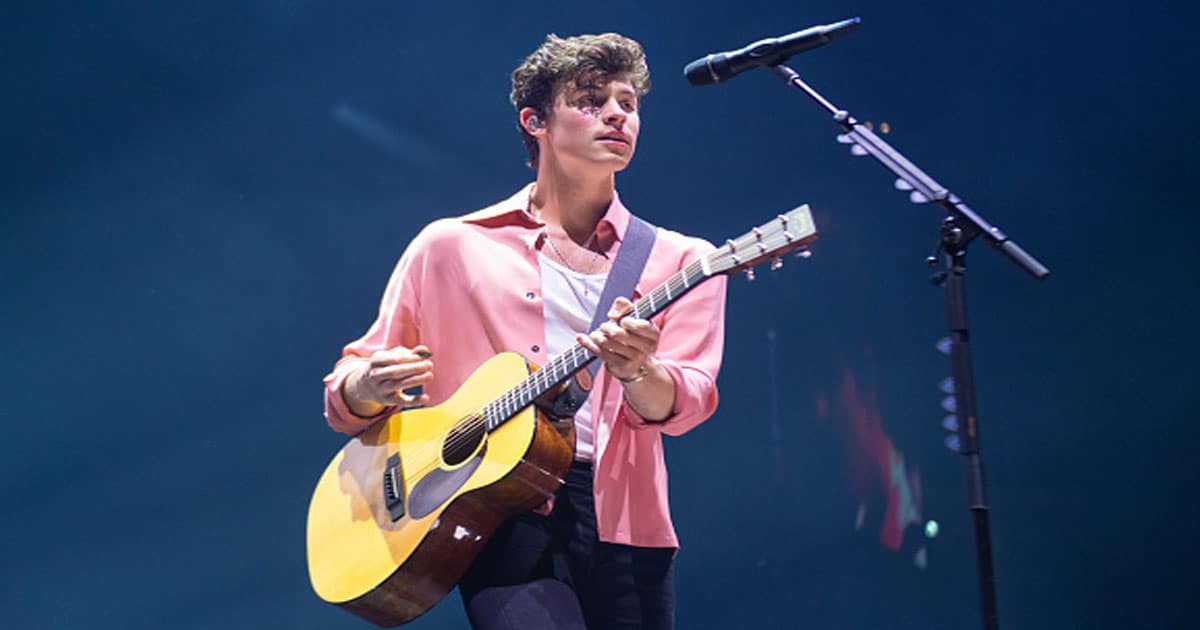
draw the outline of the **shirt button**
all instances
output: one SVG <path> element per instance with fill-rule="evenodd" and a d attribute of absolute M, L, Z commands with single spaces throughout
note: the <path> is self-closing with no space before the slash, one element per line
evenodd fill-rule
<path fill-rule="evenodd" d="M 532 351 L 535 352 L 535 353 L 540 351 L 540 346 L 536 345 L 533 345 L 531 348 Z"/>
<path fill-rule="evenodd" d="M 534 292 L 530 291 L 525 294 L 526 298 L 531 300 L 535 298 L 536 296 Z"/>

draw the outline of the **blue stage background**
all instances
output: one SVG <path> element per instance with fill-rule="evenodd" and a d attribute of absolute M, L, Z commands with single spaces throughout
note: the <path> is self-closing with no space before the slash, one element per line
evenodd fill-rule
<path fill-rule="evenodd" d="M 1055 275 L 1039 284 L 982 244 L 971 251 L 970 297 L 985 460 L 989 476 L 1001 626 L 1011 628 L 1175 628 L 1195 620 L 1196 437 L 1196 206 L 1190 185 L 1198 108 L 1192 11 L 1167 3 L 911 2 L 468 3 L 261 1 L 44 3 L 8 8 L 2 51 L 4 167 L 0 180 L 0 267 L 4 281 L 0 483 L 4 626 L 14 628 L 362 628 L 371 626 L 315 597 L 308 584 L 304 553 L 305 512 L 314 481 L 343 441 L 321 419 L 321 376 L 372 320 L 386 278 L 406 242 L 430 219 L 487 206 L 531 179 L 507 99 L 510 70 L 547 35 L 617 30 L 645 44 L 653 76 L 637 159 L 617 180 L 623 201 L 655 223 L 719 242 L 800 203 L 811 203 L 823 234 L 812 259 L 730 284 L 721 408 L 707 424 L 668 445 L 674 513 L 682 544 L 677 567 L 679 628 L 967 628 L 979 625 L 974 553 L 961 458 L 943 448 L 938 383 L 949 371 L 934 342 L 945 333 L 942 300 L 925 267 L 941 216 L 934 207 L 911 205 L 880 166 L 848 154 L 826 114 L 764 70 L 706 89 L 688 87 L 680 69 L 695 57 L 813 25 L 862 16 L 857 32 L 793 60 L 793 67 L 834 102 L 891 131 L 884 137 L 1051 267 Z M 865 416 L 919 477 L 921 516 L 895 551 L 879 543 L 885 489 L 862 483 L 862 445 L 847 426 Z M 464 628 L 460 602 L 453 594 L 413 628 Z M 933 519 L 941 532 L 929 539 L 922 524 Z"/>

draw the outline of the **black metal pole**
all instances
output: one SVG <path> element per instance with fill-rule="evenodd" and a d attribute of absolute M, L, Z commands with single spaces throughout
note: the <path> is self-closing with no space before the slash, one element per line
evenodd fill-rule
<path fill-rule="evenodd" d="M 803 92 L 832 114 L 834 120 L 844 131 L 844 141 L 853 143 L 894 173 L 907 188 L 919 194 L 926 202 L 938 204 L 958 220 L 964 233 L 964 245 L 976 236 L 981 236 L 995 248 L 1036 279 L 1045 279 L 1050 274 L 1049 270 L 1012 240 L 1002 231 L 966 205 L 964 201 L 942 186 L 873 132 L 869 127 L 859 122 L 847 111 L 838 108 L 802 80 L 792 68 L 779 63 L 771 68 L 783 81 Z"/>
<path fill-rule="evenodd" d="M 983 629 L 996 630 L 998 626 L 998 615 L 995 590 L 995 582 L 989 521 L 989 507 L 980 443 L 980 427 L 978 418 L 967 311 L 966 286 L 966 247 L 968 243 L 963 230 L 952 216 L 943 221 L 940 239 L 945 269 L 936 276 L 944 292 L 947 319 L 951 342 L 950 349 L 951 371 L 958 423 L 959 451 L 963 456 L 966 469 L 968 508 L 972 516 L 977 556 L 977 564 Z"/>
<path fill-rule="evenodd" d="M 966 286 L 965 282 L 967 245 L 976 237 L 981 237 L 1033 277 L 1044 280 L 1049 274 L 1049 270 L 971 208 L 844 110 L 840 109 L 804 82 L 794 70 L 782 63 L 771 67 L 782 80 L 805 93 L 831 114 L 844 133 L 838 140 L 861 147 L 863 155 L 870 155 L 898 177 L 897 186 L 913 192 L 913 200 L 941 205 L 948 213 L 941 229 L 940 247 L 944 254 L 945 270 L 938 274 L 936 282 L 944 288 L 949 327 L 951 332 L 951 356 L 954 393 L 959 421 L 959 452 L 964 456 L 968 487 L 968 506 L 973 522 L 983 625 L 984 630 L 997 630 L 998 623 L 994 570 L 985 479 L 979 443 L 979 429 L 967 317 Z"/>

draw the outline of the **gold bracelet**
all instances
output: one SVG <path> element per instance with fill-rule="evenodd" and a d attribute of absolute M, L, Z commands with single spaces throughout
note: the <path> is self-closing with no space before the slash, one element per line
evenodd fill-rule
<path fill-rule="evenodd" d="M 648 373 L 644 365 L 639 366 L 637 374 L 631 377 L 621 377 L 614 374 L 613 376 L 622 383 L 627 384 L 637 382 L 645 378 Z"/>

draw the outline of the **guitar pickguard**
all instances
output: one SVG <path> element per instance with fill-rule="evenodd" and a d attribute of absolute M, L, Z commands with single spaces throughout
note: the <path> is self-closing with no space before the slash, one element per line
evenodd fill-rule
<path fill-rule="evenodd" d="M 410 517 L 415 520 L 420 519 L 432 513 L 452 496 L 465 484 L 482 462 L 487 449 L 486 441 L 477 453 L 463 464 L 452 469 L 438 468 L 427 474 L 416 484 L 409 495 L 408 505 Z"/>

